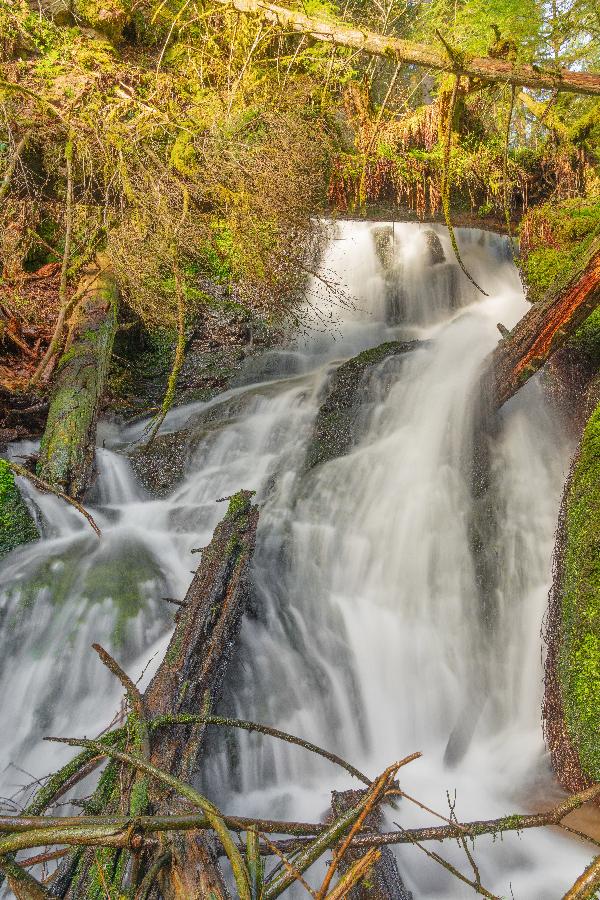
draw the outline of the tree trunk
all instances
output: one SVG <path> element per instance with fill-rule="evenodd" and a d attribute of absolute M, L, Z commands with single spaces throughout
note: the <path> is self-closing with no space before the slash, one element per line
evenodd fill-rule
<path fill-rule="evenodd" d="M 58 364 L 45 431 L 42 439 L 37 470 L 39 476 L 53 486 L 75 498 L 81 498 L 89 482 L 93 468 L 98 406 L 101 398 L 110 361 L 117 323 L 118 290 L 113 273 L 106 259 L 99 256 L 97 264 L 86 271 L 78 288 L 79 301 L 73 316 L 65 350 Z"/>
<path fill-rule="evenodd" d="M 541 368 L 548 358 L 569 339 L 600 302 L 600 239 L 596 239 L 584 257 L 566 281 L 548 291 L 544 298 L 533 306 L 508 335 L 500 341 L 497 347 L 488 359 L 484 375 L 484 381 L 492 407 L 498 410 L 537 371 Z"/>
<path fill-rule="evenodd" d="M 420 44 L 381 34 L 341 22 L 324 20 L 262 0 L 217 0 L 222 4 L 239 12 L 257 15 L 267 22 L 309 35 L 315 39 L 375 55 L 388 57 L 400 62 L 422 66 L 429 69 L 451 72 L 491 82 L 542 89 L 600 95 L 600 74 L 573 71 L 566 69 L 554 70 L 535 65 L 525 65 L 490 57 L 475 57 L 458 49 L 440 47 L 436 49 L 430 44 Z"/>

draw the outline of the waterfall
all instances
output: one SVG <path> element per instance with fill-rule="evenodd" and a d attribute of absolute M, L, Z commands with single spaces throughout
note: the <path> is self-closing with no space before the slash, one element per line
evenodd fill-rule
<path fill-rule="evenodd" d="M 121 692 L 89 647 L 98 640 L 136 677 L 146 668 L 146 680 L 167 644 L 173 610 L 161 597 L 183 597 L 197 559 L 189 551 L 205 545 L 225 508 L 215 501 L 242 488 L 256 490 L 261 510 L 252 602 L 222 700 L 222 710 L 289 730 L 338 753 L 372 776 L 417 749 L 424 755 L 399 773 L 406 792 L 448 816 L 447 791 L 463 821 L 534 809 L 556 797 L 540 726 L 541 691 L 540 628 L 550 580 L 553 535 L 571 447 L 535 378 L 507 406 L 489 452 L 496 525 L 493 535 L 493 626 L 483 616 L 471 535 L 474 500 L 469 470 L 480 364 L 499 339 L 498 321 L 511 328 L 527 308 L 506 238 L 476 230 L 458 229 L 462 258 L 489 296 L 478 294 L 454 263 L 447 231 L 439 226 L 342 222 L 331 226 L 331 239 L 304 313 L 314 326 L 282 348 L 252 359 L 231 389 L 209 403 L 193 403 L 168 414 L 162 433 L 181 435 L 171 488 L 155 497 L 136 480 L 128 456 L 144 425 L 104 428 L 93 514 L 104 532 L 99 541 L 74 512 L 26 487 L 45 532 L 42 541 L 14 552 L 3 562 L 0 595 L 0 717 L 4 736 L 1 763 L 2 796 L 23 802 L 17 786 L 29 780 L 15 766 L 41 777 L 70 755 L 63 748 L 39 743 L 43 734 L 89 735 L 112 719 Z M 327 811 L 331 790 L 358 786 L 325 761 L 262 735 L 213 733 L 201 782 L 227 812 L 314 821 Z M 533 831 L 477 840 L 474 852 L 487 890 L 524 900 L 559 897 L 590 859 L 584 847 L 553 833 Z M 414 349 L 368 368 L 359 382 L 351 445 L 343 455 L 307 470 L 306 455 L 317 414 L 339 365 L 369 347 L 396 340 L 419 342 Z M 473 893 L 412 846 L 398 850 L 400 870 L 416 898 L 461 898 Z M 389 817 L 407 827 L 433 822 L 430 815 L 403 799 Z M 462 750 L 452 766 L 445 759 L 450 735 L 458 735 Z M 459 866 L 466 864 L 463 851 L 450 843 L 439 851 Z M 32 448 L 13 446 L 15 456 Z"/>

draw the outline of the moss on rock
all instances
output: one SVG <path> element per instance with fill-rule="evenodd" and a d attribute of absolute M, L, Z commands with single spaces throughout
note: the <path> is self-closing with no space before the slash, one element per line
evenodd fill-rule
<path fill-rule="evenodd" d="M 565 725 L 578 756 L 582 771 L 591 781 L 600 782 L 600 404 L 590 418 L 584 431 L 566 502 L 566 530 L 563 563 L 561 641 L 558 662 L 558 672 L 564 709 Z"/>
<path fill-rule="evenodd" d="M 33 518 L 15 483 L 14 476 L 6 460 L 0 458 L 0 558 L 21 544 L 37 540 L 39 535 Z"/>
<path fill-rule="evenodd" d="M 306 468 L 311 469 L 334 458 L 345 455 L 352 446 L 357 414 L 360 403 L 358 392 L 359 385 L 366 374 L 389 357 L 409 352 L 421 344 L 416 341 L 406 342 L 392 341 L 364 351 L 341 365 L 334 373 L 330 382 L 328 395 L 318 412 L 314 425 L 312 438 L 307 451 Z"/>

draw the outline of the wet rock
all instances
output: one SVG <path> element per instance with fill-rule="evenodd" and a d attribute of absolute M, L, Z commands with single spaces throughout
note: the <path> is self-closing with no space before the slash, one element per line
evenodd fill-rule
<path fill-rule="evenodd" d="M 329 460 L 347 454 L 353 444 L 358 413 L 366 398 L 360 396 L 360 387 L 366 376 L 377 366 L 390 357 L 403 355 L 423 345 L 421 341 L 399 342 L 395 341 L 386 343 L 365 351 L 344 363 L 336 370 L 331 379 L 327 397 L 320 408 L 315 421 L 312 438 L 307 451 L 306 468 L 311 469 Z"/>
<path fill-rule="evenodd" d="M 385 272 L 392 268 L 394 261 L 394 235 L 392 226 L 387 225 L 375 227 L 371 231 L 371 233 L 377 257 L 382 267 Z"/>
<path fill-rule="evenodd" d="M 163 434 L 159 434 L 148 448 L 142 445 L 134 448 L 129 454 L 131 465 L 135 475 L 144 488 L 156 496 L 161 497 L 167 496 L 183 479 L 188 458 L 188 436 L 185 431 Z"/>
<path fill-rule="evenodd" d="M 430 263 L 433 265 L 444 262 L 446 258 L 440 239 L 436 232 L 429 228 L 424 234 L 424 238 L 428 248 Z"/>

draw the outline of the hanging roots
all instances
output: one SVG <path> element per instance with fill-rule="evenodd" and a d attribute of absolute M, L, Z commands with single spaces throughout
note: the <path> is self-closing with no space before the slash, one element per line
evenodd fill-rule
<path fill-rule="evenodd" d="M 454 81 L 448 112 L 444 142 L 444 149 L 442 183 L 442 203 L 445 221 L 448 230 L 451 243 L 456 259 L 462 271 L 479 292 L 485 296 L 489 296 L 478 284 L 466 268 L 460 254 L 450 214 L 450 167 L 451 147 L 452 125 L 460 81 L 460 76 L 456 75 Z"/>

